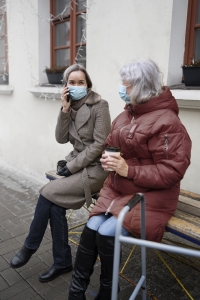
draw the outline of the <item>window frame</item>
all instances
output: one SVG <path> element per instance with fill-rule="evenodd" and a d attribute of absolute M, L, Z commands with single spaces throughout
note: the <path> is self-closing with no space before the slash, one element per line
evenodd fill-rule
<path fill-rule="evenodd" d="M 184 59 L 184 65 L 189 64 L 190 64 L 192 60 L 194 55 L 195 39 L 195 30 L 198 28 L 200 28 L 200 24 L 197 24 L 196 22 L 197 16 L 198 0 L 189 0 L 188 3 L 187 21 L 186 26 L 185 48 Z"/>
<path fill-rule="evenodd" d="M 71 6 L 70 10 L 70 14 L 63 16 L 62 20 L 61 21 L 59 17 L 53 19 L 51 23 L 50 36 L 50 46 L 51 52 L 50 50 L 51 63 L 51 67 L 55 67 L 56 65 L 56 50 L 63 49 L 70 49 L 70 65 L 74 63 L 76 59 L 76 48 L 79 46 L 86 46 L 86 43 L 76 43 L 77 28 L 76 23 L 77 17 L 82 14 L 86 14 L 86 9 L 81 11 L 77 12 L 77 6 L 75 2 L 71 0 L 70 6 Z M 67 21 L 67 19 L 70 23 L 70 46 L 62 46 L 56 47 L 55 44 L 55 39 L 56 35 L 55 30 L 55 25 L 63 23 Z M 50 12 L 53 17 L 55 14 L 55 4 L 56 0 L 51 0 L 50 5 Z"/>
<path fill-rule="evenodd" d="M 1 59 L 4 58 L 6 66 L 5 71 L 4 73 L 8 74 L 8 46 L 7 31 L 7 13 L 5 9 L 3 10 L 0 9 L 0 17 L 1 15 L 4 19 L 4 32 L 2 35 L 0 32 L 0 38 L 4 38 L 5 44 L 5 56 L 0 56 Z"/>

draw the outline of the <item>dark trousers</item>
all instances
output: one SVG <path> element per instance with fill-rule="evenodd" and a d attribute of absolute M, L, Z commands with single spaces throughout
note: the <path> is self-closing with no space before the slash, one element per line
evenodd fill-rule
<path fill-rule="evenodd" d="M 30 231 L 25 241 L 25 247 L 33 249 L 38 249 L 43 238 L 49 221 L 50 221 L 51 232 L 52 236 L 53 244 L 53 253 L 54 261 L 53 266 L 57 268 L 67 267 L 72 265 L 71 248 L 68 244 L 68 226 L 67 221 L 65 215 L 67 211 L 63 208 L 51 202 L 41 195 L 39 195 L 38 202 L 35 211 L 34 217 L 30 227 Z"/>

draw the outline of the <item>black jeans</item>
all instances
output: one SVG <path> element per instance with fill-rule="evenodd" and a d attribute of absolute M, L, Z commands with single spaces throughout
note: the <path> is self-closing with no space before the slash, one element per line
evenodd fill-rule
<path fill-rule="evenodd" d="M 50 224 L 53 243 L 53 253 L 54 261 L 53 266 L 56 268 L 68 267 L 68 266 L 72 265 L 71 247 L 68 244 L 68 226 L 67 221 L 65 215 L 67 211 L 63 208 L 51 202 L 41 195 L 39 195 L 38 202 L 35 211 L 34 217 L 30 227 L 30 231 L 25 241 L 25 247 L 33 249 L 38 249 L 45 233 L 48 224 L 48 220 L 50 220 Z"/>

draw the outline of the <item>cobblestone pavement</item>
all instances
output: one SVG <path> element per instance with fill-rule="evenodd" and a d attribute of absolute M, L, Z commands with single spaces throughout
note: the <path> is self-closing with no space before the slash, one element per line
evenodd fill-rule
<path fill-rule="evenodd" d="M 21 247 L 29 229 L 38 195 L 38 189 L 20 178 L 15 179 L 9 174 L 5 175 L 0 172 L 0 300 L 51 299 L 62 300 L 67 299 L 68 290 L 71 279 L 71 273 L 60 276 L 53 281 L 48 283 L 40 283 L 37 276 L 52 265 L 52 249 L 50 230 L 48 228 L 40 248 L 26 265 L 18 269 L 12 269 L 9 265 L 10 260 Z M 187 295 L 172 276 L 169 271 L 158 257 L 154 250 L 147 249 L 147 282 L 148 294 L 147 299 L 162 300 L 191 299 L 200 300 L 200 261 L 195 260 L 195 266 L 192 257 L 186 264 L 175 259 L 164 253 L 162 255 L 189 292 L 192 298 Z M 128 265 L 125 269 L 123 276 L 128 277 L 128 280 L 121 276 L 119 277 L 120 291 L 118 299 L 123 300 L 128 299 L 134 288 L 134 284 L 139 280 L 141 267 L 140 258 L 140 249 L 137 247 Z M 100 262 L 97 260 L 86 295 L 88 300 L 94 299 L 99 287 Z M 69 226 L 72 226 L 81 220 L 86 220 L 88 214 L 83 208 L 74 213 L 70 219 Z M 129 252 L 132 247 L 129 245 L 123 245 L 123 255 L 122 261 L 125 261 Z M 77 247 L 74 243 L 70 242 L 72 249 L 73 263 Z M 78 242 L 80 236 L 72 234 L 71 238 Z M 166 234 L 165 238 L 174 238 Z M 141 300 L 141 294 L 136 298 Z M 185 242 L 179 239 L 178 242 Z M 177 237 L 173 240 L 177 241 Z M 183 261 L 186 262 L 186 257 Z"/>

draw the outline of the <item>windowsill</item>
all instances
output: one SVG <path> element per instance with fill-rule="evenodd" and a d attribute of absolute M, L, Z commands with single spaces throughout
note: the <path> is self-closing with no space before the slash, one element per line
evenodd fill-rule
<path fill-rule="evenodd" d="M 7 95 L 12 93 L 14 89 L 12 86 L 6 85 L 0 85 L 0 95 L 3 94 L 7 94 Z"/>
<path fill-rule="evenodd" d="M 29 87 L 25 89 L 35 96 L 41 98 L 59 99 L 60 99 L 62 90 L 62 85 L 44 84 L 40 86 Z"/>
<path fill-rule="evenodd" d="M 181 84 L 174 85 L 169 87 L 173 95 L 177 101 L 179 107 L 182 108 L 200 109 L 200 87 L 198 86 L 193 86 L 195 87 L 190 86 L 186 87 L 183 83 Z"/>

